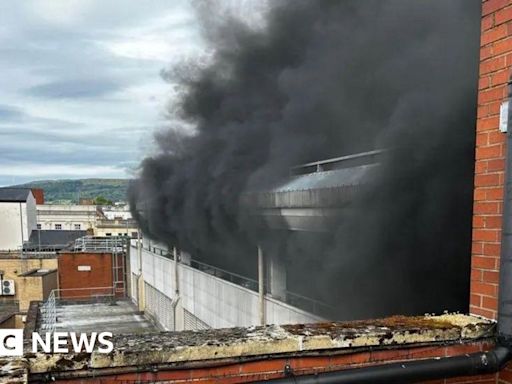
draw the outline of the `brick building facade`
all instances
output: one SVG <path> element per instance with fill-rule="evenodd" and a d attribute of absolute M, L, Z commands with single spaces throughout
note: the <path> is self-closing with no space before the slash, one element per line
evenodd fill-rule
<path fill-rule="evenodd" d="M 63 252 L 59 254 L 58 268 L 60 296 L 63 298 L 86 299 L 93 297 L 106 296 L 111 295 L 114 291 L 116 296 L 124 296 L 125 292 L 125 285 L 124 264 L 125 253 L 116 255 L 106 252 Z M 117 257 L 117 262 L 113 259 Z"/>
<path fill-rule="evenodd" d="M 483 0 L 482 7 L 481 40 L 478 103 L 476 133 L 475 176 L 471 282 L 470 295 L 470 312 L 496 320 L 498 305 L 500 255 L 505 171 L 506 135 L 499 130 L 501 105 L 506 100 L 508 92 L 507 84 L 511 74 L 512 60 L 512 0 Z M 512 369 L 507 368 L 498 375 L 489 378 L 489 382 L 512 383 Z"/>
<path fill-rule="evenodd" d="M 504 173 L 505 169 L 505 135 L 499 131 L 500 107 L 507 96 L 507 84 L 512 64 L 512 0 L 488 0 L 483 2 L 482 10 L 480 68 L 478 107 L 478 116 L 476 130 L 476 151 L 474 204 L 472 257 L 471 291 L 470 312 L 491 318 L 496 318 L 497 306 L 499 264 L 502 221 Z"/>

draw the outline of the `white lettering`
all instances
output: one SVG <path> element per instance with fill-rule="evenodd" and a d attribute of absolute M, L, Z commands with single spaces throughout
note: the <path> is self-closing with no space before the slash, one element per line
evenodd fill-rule
<path fill-rule="evenodd" d="M 54 346 L 53 352 L 58 353 L 66 353 L 68 352 L 67 343 L 67 339 L 68 333 L 66 332 L 54 332 L 53 336 L 53 340 Z"/>
<path fill-rule="evenodd" d="M 75 332 L 71 332 L 70 335 L 74 351 L 74 352 L 78 353 L 82 351 L 82 346 L 85 346 L 85 351 L 90 353 L 93 351 L 97 336 L 97 332 L 92 332 L 89 340 L 87 333 L 81 333 L 78 339 L 77 336 Z"/>
<path fill-rule="evenodd" d="M 42 348 L 43 352 L 47 353 L 51 353 L 51 334 L 49 333 L 45 333 L 45 341 L 41 338 L 40 334 L 34 332 L 32 335 L 32 349 L 33 353 L 38 352 L 38 346 L 39 344 Z"/>
<path fill-rule="evenodd" d="M 99 353 L 111 353 L 114 347 L 113 342 L 110 340 L 113 336 L 111 332 L 102 332 L 101 334 L 100 332 L 98 339 L 99 343 L 103 345 L 103 346 L 98 348 Z"/>

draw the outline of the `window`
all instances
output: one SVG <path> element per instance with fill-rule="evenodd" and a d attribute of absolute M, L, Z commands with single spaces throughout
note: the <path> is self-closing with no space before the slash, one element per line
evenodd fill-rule
<path fill-rule="evenodd" d="M 62 230 L 62 224 L 55 224 L 55 230 Z"/>
<path fill-rule="evenodd" d="M 42 225 L 41 224 L 37 224 L 37 229 L 40 230 L 42 229 Z"/>
<path fill-rule="evenodd" d="M 112 236 L 112 234 L 110 233 L 106 233 L 106 236 Z"/>
<path fill-rule="evenodd" d="M 74 229 L 77 230 L 81 230 L 81 224 L 74 224 Z"/>

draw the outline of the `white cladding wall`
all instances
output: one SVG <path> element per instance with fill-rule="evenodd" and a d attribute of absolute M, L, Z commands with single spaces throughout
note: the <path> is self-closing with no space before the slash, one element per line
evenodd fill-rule
<path fill-rule="evenodd" d="M 20 207 L 20 203 L 0 202 L 0 250 L 15 250 L 20 248 L 22 243 L 22 230 L 21 232 L 22 225 Z"/>
<path fill-rule="evenodd" d="M 179 264 L 179 279 L 182 307 L 213 328 L 259 325 L 258 303 L 258 293 L 216 277 L 183 264 Z M 145 282 L 171 298 L 175 290 L 173 276 L 174 261 L 143 249 L 142 254 L 142 270 Z M 299 323 L 307 323 L 321 321 L 321 318 L 279 301 L 265 297 L 267 323 L 272 324 Z M 132 271 L 138 271 L 137 249 L 132 245 L 130 262 Z"/>
<path fill-rule="evenodd" d="M 26 231 L 24 234 L 24 240 L 27 241 L 32 231 L 37 229 L 37 206 L 36 201 L 34 196 L 30 193 L 28 198 L 27 203 L 22 205 L 22 209 L 24 213 L 24 219 L 26 224 L 25 229 L 26 227 Z"/>
<path fill-rule="evenodd" d="M 30 193 L 26 203 L 24 202 L 0 202 L 0 250 L 18 250 L 21 248 L 23 241 L 27 241 L 32 230 L 36 229 L 36 204 L 33 195 Z"/>

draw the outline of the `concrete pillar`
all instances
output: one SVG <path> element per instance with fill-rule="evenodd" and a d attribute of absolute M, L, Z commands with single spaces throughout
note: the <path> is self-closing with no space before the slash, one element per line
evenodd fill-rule
<path fill-rule="evenodd" d="M 142 241 L 141 237 L 142 235 L 140 229 L 138 231 L 138 240 L 137 244 L 138 258 L 138 266 L 139 268 L 137 280 L 137 286 L 138 290 L 137 295 L 137 302 L 139 311 L 143 312 L 145 309 L 145 289 L 144 285 L 145 285 L 143 276 L 142 271 Z"/>
<path fill-rule="evenodd" d="M 265 302 L 265 296 L 264 275 L 264 271 L 265 267 L 264 262 L 264 257 L 262 248 L 258 245 L 258 282 L 259 304 L 259 315 L 260 325 L 266 325 Z"/>
<path fill-rule="evenodd" d="M 180 258 L 176 247 L 173 247 L 174 271 L 174 283 L 175 293 L 172 304 L 173 308 L 174 327 L 174 331 L 179 331 L 184 330 L 184 316 L 183 309 L 181 301 L 180 289 L 179 266 L 180 262 L 179 261 Z"/>
<path fill-rule="evenodd" d="M 286 299 L 286 281 L 287 277 L 286 270 L 286 266 L 282 259 L 277 253 L 273 253 L 268 256 L 268 268 L 267 277 L 269 280 L 269 287 L 270 293 L 272 297 L 278 300 L 285 301 Z"/>

